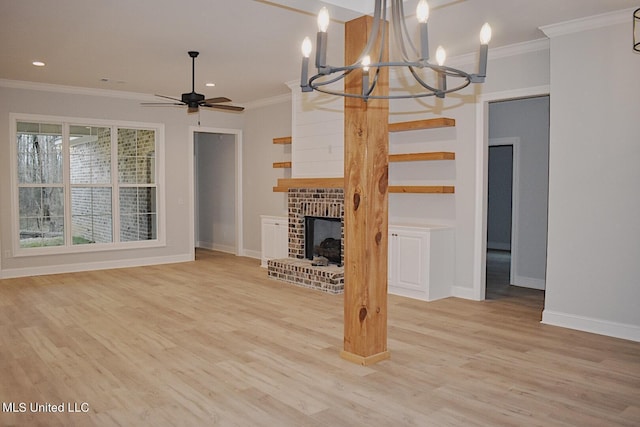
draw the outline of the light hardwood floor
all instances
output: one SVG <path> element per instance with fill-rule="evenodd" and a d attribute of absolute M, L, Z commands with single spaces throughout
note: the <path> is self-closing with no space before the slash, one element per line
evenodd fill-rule
<path fill-rule="evenodd" d="M 86 425 L 161 426 L 165 425 L 276 426 L 640 426 L 640 344 L 539 324 L 542 306 L 507 296 L 479 303 L 452 298 L 428 303 L 390 295 L 388 336 L 391 359 L 366 368 L 342 360 L 342 298 L 270 280 L 257 260 L 198 250 L 196 262 L 160 266 L 0 280 L 0 400 L 4 403 L 88 404 L 88 413 L 19 413 L 0 413 L 0 425 Z"/>

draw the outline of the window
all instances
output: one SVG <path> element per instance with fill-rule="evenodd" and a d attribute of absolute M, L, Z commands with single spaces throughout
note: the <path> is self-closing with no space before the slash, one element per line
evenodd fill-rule
<path fill-rule="evenodd" d="M 18 193 L 19 201 L 18 206 L 20 234 L 20 247 L 60 246 L 65 244 L 64 221 L 64 215 L 65 195 L 63 181 L 62 126 L 57 124 L 19 122 L 17 126 L 17 164 L 19 189 Z"/>
<path fill-rule="evenodd" d="M 55 252 L 67 248 L 116 248 L 125 245 L 145 245 L 141 242 L 159 242 L 158 181 L 157 155 L 162 128 L 158 126 L 137 126 L 106 123 L 82 123 L 82 121 L 31 120 L 20 117 L 15 119 L 15 165 L 17 173 L 17 220 L 17 241 L 18 253 L 41 252 L 28 250 L 34 248 L 56 247 Z"/>

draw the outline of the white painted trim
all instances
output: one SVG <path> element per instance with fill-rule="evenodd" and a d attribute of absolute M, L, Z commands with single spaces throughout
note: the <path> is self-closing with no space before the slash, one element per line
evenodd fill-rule
<path fill-rule="evenodd" d="M 204 241 L 196 240 L 196 248 L 200 248 L 214 251 L 218 251 L 232 254 L 236 254 L 236 246 L 218 244 L 208 241 Z"/>
<path fill-rule="evenodd" d="M 137 92 L 119 91 L 115 90 L 70 86 L 35 82 L 4 79 L 0 79 L 0 87 L 4 87 L 12 89 L 32 90 L 80 95 L 107 97 L 123 99 L 128 99 L 140 101 L 156 101 L 159 99 L 151 94 L 146 94 Z"/>
<path fill-rule="evenodd" d="M 236 247 L 232 246 L 213 243 L 210 249 L 216 251 L 232 254 L 239 256 L 237 252 L 237 251 Z"/>
<path fill-rule="evenodd" d="M 539 27 L 539 29 L 545 33 L 545 35 L 551 38 L 564 35 L 581 32 L 614 25 L 627 23 L 631 25 L 634 8 L 630 8 L 621 10 L 563 22 Z"/>
<path fill-rule="evenodd" d="M 472 300 L 477 300 L 475 290 L 472 288 L 457 286 L 453 286 L 451 289 L 451 296 L 459 298 L 467 299 Z"/>
<path fill-rule="evenodd" d="M 504 58 L 521 55 L 528 53 L 547 50 L 551 49 L 549 39 L 545 38 L 538 39 L 494 48 L 490 46 L 488 53 L 488 61 Z M 474 64 L 478 61 L 478 52 L 474 52 L 446 58 L 448 66 L 458 67 L 463 65 Z"/>
<path fill-rule="evenodd" d="M 121 268 L 140 267 L 145 266 L 187 262 L 194 260 L 189 254 L 156 257 L 127 259 L 86 263 L 69 264 L 48 266 L 5 269 L 2 278 L 13 278 L 55 274 L 80 272 Z"/>
<path fill-rule="evenodd" d="M 542 279 L 533 278 L 519 275 L 512 275 L 511 284 L 515 286 L 534 289 L 541 290 L 545 290 L 546 284 L 546 280 Z"/>
<path fill-rule="evenodd" d="M 484 300 L 486 284 L 486 240 L 487 236 L 486 227 L 486 200 L 488 153 L 488 103 L 492 101 L 505 100 L 550 95 L 550 89 L 548 85 L 506 91 L 482 94 L 476 99 L 476 123 L 475 192 L 474 234 L 473 249 L 473 300 Z"/>
<path fill-rule="evenodd" d="M 195 258 L 195 198 L 195 163 L 194 159 L 195 153 L 195 132 L 221 134 L 228 134 L 235 135 L 235 155 L 236 159 L 235 172 L 235 185 L 236 199 L 235 203 L 236 239 L 236 246 L 232 252 L 239 257 L 244 253 L 243 230 L 243 183 L 242 179 L 243 173 L 242 167 L 243 163 L 242 156 L 242 135 L 243 131 L 240 129 L 218 128 L 195 126 L 190 126 L 188 140 L 190 141 L 188 149 L 189 189 L 189 228 L 191 231 L 189 244 Z"/>
<path fill-rule="evenodd" d="M 260 251 L 245 249 L 241 255 L 242 256 L 248 257 L 260 260 L 262 259 L 262 254 Z"/>
<path fill-rule="evenodd" d="M 157 230 L 156 239 L 152 240 L 129 242 L 120 242 L 118 232 L 120 226 L 118 204 L 112 204 L 114 242 L 85 245 L 70 245 L 71 226 L 65 227 L 65 245 L 36 248 L 20 248 L 18 209 L 18 175 L 16 167 L 16 144 L 10 144 L 10 156 L 12 160 L 10 164 L 11 186 L 11 198 L 13 205 L 11 209 L 12 251 L 12 257 L 27 257 L 49 255 L 92 253 L 104 251 L 139 249 L 166 247 L 165 162 L 164 154 L 165 146 L 165 124 L 159 123 L 70 117 L 66 116 L 53 116 L 37 114 L 9 113 L 10 127 L 10 135 L 9 140 L 15 141 L 17 131 L 16 123 L 21 120 L 34 122 L 53 123 L 58 123 L 62 125 L 63 139 L 63 157 L 68 160 L 69 156 L 67 143 L 68 137 L 68 128 L 71 124 L 79 125 L 103 126 L 113 128 L 154 129 L 156 136 L 156 176 Z M 71 224 L 71 198 L 70 191 L 65 191 L 65 207 L 64 220 L 66 225 Z M 114 200 L 116 198 L 118 183 L 113 181 L 111 187 Z M 112 154 L 118 151 L 113 141 L 116 136 L 112 131 Z M 69 176 L 68 161 L 64 161 L 65 176 Z M 112 177 L 116 177 L 117 164 L 112 164 Z M 70 184 L 67 179 L 61 184 L 66 188 Z"/>
<path fill-rule="evenodd" d="M 557 312 L 545 309 L 542 314 L 542 319 L 541 323 L 556 326 L 609 336 L 633 341 L 640 342 L 640 327 L 636 325 L 619 323 L 593 318 Z"/>
<path fill-rule="evenodd" d="M 249 102 L 244 104 L 245 110 L 255 109 L 271 105 L 287 102 L 291 102 L 292 96 L 291 98 L 291 93 L 284 94 L 275 96 L 269 98 L 265 98 Z"/>

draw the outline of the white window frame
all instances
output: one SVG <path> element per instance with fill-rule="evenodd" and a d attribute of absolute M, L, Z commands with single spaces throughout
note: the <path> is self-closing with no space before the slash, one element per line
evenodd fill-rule
<path fill-rule="evenodd" d="M 26 114 L 10 113 L 10 154 L 11 188 L 12 246 L 14 257 L 20 257 L 74 253 L 92 253 L 90 252 L 166 247 L 165 173 L 165 137 L 164 124 L 158 123 L 138 122 Z M 58 123 L 63 125 L 63 180 L 65 191 L 65 204 L 64 208 L 65 228 L 65 245 L 59 246 L 24 248 L 20 247 L 19 206 L 19 185 L 17 165 L 17 150 L 16 143 L 18 122 Z M 69 241 L 71 230 L 71 193 L 69 145 L 68 130 L 70 125 L 78 125 L 111 127 L 112 153 L 116 152 L 116 161 L 112 163 L 112 216 L 113 242 L 74 245 Z M 150 240 L 120 242 L 120 221 L 119 188 L 124 186 L 118 181 L 117 142 L 117 128 L 154 130 L 156 137 L 156 155 L 155 159 L 156 177 L 155 185 L 156 189 L 157 230 L 156 239 Z"/>

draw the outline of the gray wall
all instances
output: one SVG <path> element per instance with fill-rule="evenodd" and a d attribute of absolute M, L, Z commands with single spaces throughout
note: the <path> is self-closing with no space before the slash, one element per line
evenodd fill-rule
<path fill-rule="evenodd" d="M 640 137 L 638 131 L 640 112 L 640 56 L 631 50 L 631 14 L 628 20 L 621 24 L 574 33 L 551 36 L 551 94 L 549 225 L 547 288 L 543 321 L 608 334 L 616 333 L 640 341 L 640 166 Z"/>
<path fill-rule="evenodd" d="M 272 165 L 277 162 L 290 160 L 290 145 L 272 144 L 273 137 L 291 136 L 291 100 L 244 111 L 245 118 L 243 164 L 244 234 L 244 242 L 245 254 L 256 257 L 260 257 L 261 243 L 261 232 L 260 215 L 287 216 L 286 193 L 274 193 L 273 188 L 277 183 L 277 178 L 291 177 L 291 171 L 287 169 L 274 169 Z"/>
<path fill-rule="evenodd" d="M 516 228 L 511 241 L 518 246 L 512 249 L 516 259 L 514 283 L 526 286 L 531 283 L 535 287 L 543 288 L 546 272 L 547 223 L 548 199 L 549 118 L 549 96 L 490 103 L 489 108 L 489 139 L 516 137 L 520 140 L 518 180 L 519 184 L 516 211 L 518 216 L 515 220 Z"/>
<path fill-rule="evenodd" d="M 191 258 L 193 249 L 190 244 L 190 239 L 193 235 L 189 225 L 190 207 L 189 183 L 191 178 L 188 173 L 190 156 L 192 156 L 189 127 L 197 125 L 198 115 L 190 115 L 182 108 L 157 108 L 141 107 L 139 99 L 115 98 L 113 94 L 105 91 L 105 96 L 99 96 L 88 91 L 78 90 L 74 93 L 66 93 L 0 86 L 0 241 L 3 275 L 18 275 L 79 270 L 89 268 L 102 268 L 118 265 L 140 265 L 164 262 L 184 261 Z M 74 253 L 40 256 L 16 257 L 11 253 L 12 243 L 11 207 L 10 148 L 9 112 L 124 121 L 156 123 L 164 124 L 165 134 L 165 171 L 166 179 L 163 194 L 166 210 L 166 246 L 131 250 L 122 249 L 87 253 Z M 200 115 L 201 125 L 207 127 L 243 129 L 244 115 L 204 110 Z"/>
<path fill-rule="evenodd" d="M 214 249 L 234 253 L 236 252 L 236 190 L 235 169 L 236 165 L 235 142 L 235 135 L 198 132 L 195 136 L 196 176 L 197 224 L 196 246 L 210 249 Z"/>
<path fill-rule="evenodd" d="M 487 249 L 511 250 L 511 232 L 512 198 L 513 146 L 506 145 L 489 147 L 488 174 L 487 221 Z"/>

